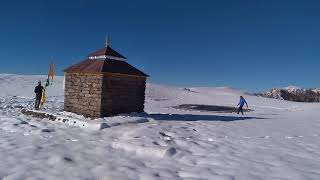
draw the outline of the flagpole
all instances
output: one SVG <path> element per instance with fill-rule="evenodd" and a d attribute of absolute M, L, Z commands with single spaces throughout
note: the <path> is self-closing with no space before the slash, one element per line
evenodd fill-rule
<path fill-rule="evenodd" d="M 49 71 L 47 77 L 46 83 L 42 93 L 41 102 L 41 108 L 43 108 L 45 101 L 45 97 L 46 99 L 45 95 L 47 86 L 51 85 L 50 84 L 50 75 L 51 77 L 51 84 L 52 86 L 53 76 L 53 57 L 51 57 L 51 59 L 49 61 Z"/>
<path fill-rule="evenodd" d="M 51 76 L 51 84 L 52 86 L 53 76 L 53 56 L 51 56 L 50 70 L 50 73 L 52 73 Z"/>

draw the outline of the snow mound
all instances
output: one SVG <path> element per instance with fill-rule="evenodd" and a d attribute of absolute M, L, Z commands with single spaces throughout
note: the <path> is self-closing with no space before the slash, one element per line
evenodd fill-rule
<path fill-rule="evenodd" d="M 158 158 L 170 157 L 173 156 L 177 152 L 175 148 L 171 147 L 172 148 L 166 147 L 149 147 L 131 144 L 126 142 L 127 143 L 118 142 L 114 142 L 113 144 L 112 142 L 112 147 L 116 149 L 121 149 L 129 152 L 134 153 L 139 156 L 147 156 L 151 158 L 155 157 Z"/>

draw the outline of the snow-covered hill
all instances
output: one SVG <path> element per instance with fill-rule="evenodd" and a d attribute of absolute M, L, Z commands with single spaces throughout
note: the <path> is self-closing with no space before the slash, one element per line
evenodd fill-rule
<path fill-rule="evenodd" d="M 146 113 L 137 114 L 133 113 L 99 120 L 116 126 L 99 130 L 93 130 L 88 128 L 70 127 L 61 123 L 33 118 L 21 114 L 20 109 L 25 108 L 32 108 L 34 97 L 33 91 L 38 79 L 45 81 L 46 76 L 31 76 L 0 74 L 0 179 L 132 179 L 243 179 L 247 180 L 254 179 L 320 179 L 320 104 L 314 103 L 310 104 L 285 101 L 254 96 L 249 95 L 239 90 L 228 88 L 204 88 L 174 87 L 152 84 L 147 84 L 146 101 Z M 240 95 L 246 98 L 252 111 L 245 114 L 245 116 L 229 113 L 200 111 L 172 108 L 182 104 L 195 104 L 225 106 L 236 106 Z M 56 77 L 53 85 L 48 88 L 48 99 L 45 111 L 58 113 L 80 119 L 84 121 L 90 121 L 80 116 L 63 112 L 63 102 L 62 77 Z"/>

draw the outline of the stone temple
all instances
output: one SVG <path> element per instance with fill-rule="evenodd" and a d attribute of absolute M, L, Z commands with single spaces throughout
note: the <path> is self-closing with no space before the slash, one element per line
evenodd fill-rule
<path fill-rule="evenodd" d="M 87 59 L 64 70 L 65 76 L 65 87 L 64 110 L 89 117 L 95 118 L 116 115 L 120 113 L 139 112 L 143 112 L 145 99 L 146 79 L 149 76 L 126 62 L 126 58 L 122 55 L 114 50 L 109 46 L 109 42 L 107 38 L 105 47 L 94 52 L 88 55 Z"/>

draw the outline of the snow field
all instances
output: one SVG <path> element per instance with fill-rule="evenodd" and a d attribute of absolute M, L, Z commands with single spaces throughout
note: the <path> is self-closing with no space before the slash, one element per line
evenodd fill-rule
<path fill-rule="evenodd" d="M 252 96 L 236 89 L 226 88 L 189 88 L 173 87 L 151 84 L 147 84 L 146 101 L 146 113 L 139 113 L 125 114 L 109 118 L 101 118 L 96 121 L 107 125 L 101 130 L 68 126 L 62 123 L 29 117 L 21 114 L 21 108 L 33 108 L 33 89 L 38 79 L 46 76 L 0 75 L 0 179 L 8 180 L 29 179 L 140 179 L 144 180 L 161 179 L 240 179 L 248 180 L 265 179 L 294 180 L 307 179 L 318 180 L 320 176 L 320 105 L 316 103 L 297 103 Z M 219 113 L 176 109 L 171 107 L 182 104 L 197 104 L 231 106 L 236 106 L 240 95 L 244 95 L 253 111 L 247 113 L 243 116 L 232 113 Z M 44 111 L 85 122 L 89 122 L 85 117 L 63 111 L 63 102 L 62 77 L 56 77 L 54 85 L 48 88 L 48 100 Z"/>

